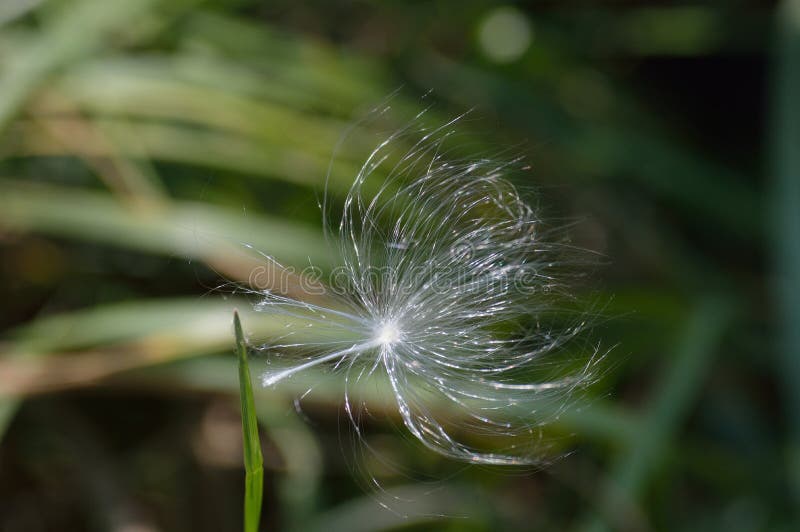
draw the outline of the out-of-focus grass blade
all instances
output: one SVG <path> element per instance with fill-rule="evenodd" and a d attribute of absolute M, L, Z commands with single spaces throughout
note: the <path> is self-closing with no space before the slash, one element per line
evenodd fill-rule
<path fill-rule="evenodd" d="M 325 253 L 328 248 L 320 232 L 280 219 L 232 211 L 200 203 L 174 202 L 166 206 L 156 205 L 151 208 L 131 209 L 117 202 L 110 195 L 74 188 L 0 180 L 0 227 L 20 231 L 32 231 L 110 244 L 143 251 L 203 260 L 224 272 L 229 268 L 237 268 L 243 262 L 254 266 L 252 255 L 244 244 L 289 264 L 314 264 L 321 267 L 330 266 L 331 258 Z"/>
<path fill-rule="evenodd" d="M 96 113 L 170 119 L 202 124 L 238 133 L 252 135 L 272 147 L 283 146 L 314 153 L 329 158 L 332 149 L 348 125 L 345 121 L 306 112 L 283 105 L 281 101 L 272 101 L 240 93 L 228 87 L 211 87 L 201 82 L 181 79 L 167 68 L 181 58 L 175 58 L 171 61 L 150 58 L 138 61 L 99 61 L 84 68 L 76 69 L 58 85 L 58 89 L 84 108 Z M 218 62 L 207 61 L 205 66 L 224 76 L 228 67 Z M 268 78 L 261 78 L 263 84 L 269 83 Z"/>
<path fill-rule="evenodd" d="M 244 527 L 244 532 L 257 532 L 259 524 L 262 504 L 263 484 L 263 461 L 258 431 L 258 426 L 247 356 L 247 346 L 242 329 L 238 313 L 234 311 L 233 317 L 238 360 L 239 390 L 241 405 L 245 474 Z"/>
<path fill-rule="evenodd" d="M 8 0 L 0 4 L 0 26 L 13 21 L 39 6 L 44 0 Z"/>
<path fill-rule="evenodd" d="M 796 507 L 800 507 L 800 0 L 785 0 L 775 15 L 778 28 L 777 53 L 773 83 L 774 106 L 772 112 L 771 158 L 773 177 L 772 204 L 772 224 L 775 266 L 777 277 L 773 291 L 778 311 L 779 343 L 780 357 L 777 365 L 779 376 L 783 383 L 786 404 L 784 410 L 788 414 L 790 431 L 788 475 Z"/>
<path fill-rule="evenodd" d="M 174 344 L 199 347 L 205 346 L 208 352 L 222 351 L 229 343 L 230 331 L 226 324 L 233 309 L 250 307 L 244 299 L 225 299 L 217 297 L 200 298 L 146 299 L 104 305 L 38 318 L 9 333 L 7 339 L 11 339 L 18 350 L 29 350 L 42 354 L 54 351 L 67 351 L 105 345 L 112 345 L 148 339 L 154 345 L 166 346 L 171 340 Z M 278 335 L 283 331 L 283 324 L 264 313 L 246 310 L 244 312 L 252 330 L 260 336 Z M 155 338 L 164 339 L 158 343 Z"/>
<path fill-rule="evenodd" d="M 724 298 L 711 297 L 700 303 L 689 320 L 675 353 L 674 360 L 664 376 L 650 406 L 641 417 L 643 421 L 636 435 L 630 440 L 628 449 L 619 457 L 611 473 L 610 497 L 599 502 L 603 505 L 605 515 L 624 520 L 629 513 L 624 510 L 633 506 L 649 475 L 659 464 L 664 453 L 669 448 L 716 353 L 718 344 L 735 313 L 733 302 Z M 607 530 L 606 524 L 599 520 L 593 520 L 585 529 L 593 532 Z"/>
<path fill-rule="evenodd" d="M 517 405 L 520 415 L 530 415 L 530 411 L 535 408 L 541 416 L 558 415 L 552 426 L 564 432 L 579 434 L 590 440 L 607 442 L 623 449 L 640 431 L 640 419 L 625 410 L 599 400 L 584 408 L 574 407 L 564 408 L 556 407 L 551 411 L 546 410 L 550 405 L 545 401 Z M 172 364 L 130 372 L 120 378 L 140 386 L 155 386 L 166 389 L 178 388 L 191 390 L 233 393 L 236 389 L 236 382 L 231 376 L 230 362 L 220 357 L 203 357 L 177 361 Z M 257 398 L 269 401 L 281 397 L 299 397 L 306 394 L 313 382 L 313 393 L 307 395 L 304 401 L 322 406 L 336 404 L 345 396 L 345 382 L 340 375 L 321 369 L 310 368 L 292 379 L 288 379 L 275 388 L 258 388 Z M 397 415 L 396 401 L 390 386 L 378 377 L 348 383 L 348 393 L 369 405 L 371 412 Z M 448 404 L 431 404 L 431 410 L 452 407 Z"/>
<path fill-rule="evenodd" d="M 285 525 L 286 530 L 294 531 L 307 530 L 306 524 L 316 513 L 320 491 L 320 484 L 324 468 L 322 445 L 316 427 L 310 425 L 300 416 L 286 411 L 292 397 L 280 397 L 272 400 L 258 395 L 256 386 L 256 405 L 259 423 L 264 427 L 269 435 L 271 443 L 277 448 L 282 460 L 281 474 L 275 480 L 275 489 L 282 503 L 283 515 L 282 521 Z"/>
<path fill-rule="evenodd" d="M 105 0 L 81 0 L 71 4 L 44 26 L 39 37 L 25 49 L 16 51 L 10 58 L 0 79 L 0 130 L 4 129 L 19 108 L 32 93 L 52 72 L 100 46 L 109 34 L 125 27 L 156 3 L 155 0 L 127 0 L 123 2 L 109 2 Z"/>
<path fill-rule="evenodd" d="M 203 42 L 212 49 L 244 59 L 259 70 L 268 74 L 268 79 L 277 83 L 294 86 L 296 95 L 301 95 L 341 115 L 343 110 L 346 118 L 353 109 L 368 105 L 375 105 L 396 87 L 396 81 L 380 63 L 346 51 L 339 47 L 329 46 L 318 40 L 306 39 L 256 23 L 201 10 L 184 26 L 186 39 L 191 42 Z M 263 50 L 270 50 L 268 57 Z"/>
<path fill-rule="evenodd" d="M 244 308 L 243 314 L 248 320 L 251 333 L 261 341 L 283 335 L 291 319 L 252 310 L 249 303 L 242 299 L 227 300 L 220 298 L 207 297 L 202 299 L 186 299 L 141 301 L 113 304 L 38 319 L 9 333 L 4 351 L 0 351 L 0 395 L 19 396 L 81 386 L 133 369 L 164 364 L 176 360 L 225 351 L 230 342 L 229 317 L 235 307 Z M 296 339 L 306 341 L 319 341 L 318 328 L 298 327 Z"/>
<path fill-rule="evenodd" d="M 103 120 L 101 126 L 115 141 L 115 152 L 130 157 L 179 163 L 282 180 L 315 188 L 319 191 L 323 190 L 333 144 L 326 145 L 327 154 L 323 155 L 273 142 L 221 131 L 156 122 L 128 123 Z M 14 140 L 1 152 L 0 156 L 64 156 L 75 155 L 71 149 L 29 122 L 21 122 L 13 127 Z M 361 165 L 337 159 L 329 185 L 331 192 L 345 192 Z M 107 157 L 112 155 L 107 145 L 98 144 L 82 146 L 82 152 L 97 157 Z M 50 120 L 54 126 L 69 128 L 69 120 Z M 275 129 L 287 131 L 293 126 L 275 125 Z"/>
<path fill-rule="evenodd" d="M 21 401 L 10 398 L 0 398 L 0 441 L 2 441 L 3 437 L 15 414 Z"/>

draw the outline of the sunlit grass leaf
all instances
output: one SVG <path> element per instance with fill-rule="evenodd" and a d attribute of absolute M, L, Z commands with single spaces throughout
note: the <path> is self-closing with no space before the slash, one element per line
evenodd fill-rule
<path fill-rule="evenodd" d="M 131 0 L 113 3 L 102 0 L 80 0 L 71 4 L 49 20 L 40 35 L 23 50 L 18 50 L 9 63 L 5 65 L 3 75 L 0 79 L 0 131 L 4 128 L 19 109 L 45 79 L 57 69 L 78 59 L 99 47 L 110 34 L 129 25 L 131 20 L 139 17 L 156 4 L 155 0 Z"/>
<path fill-rule="evenodd" d="M 172 202 L 136 209 L 122 204 L 110 195 L 78 188 L 0 180 L 0 227 L 23 232 L 30 231 L 104 243 L 136 250 L 191 259 L 201 259 L 224 271 L 245 263 L 254 266 L 260 261 L 245 245 L 276 258 L 286 264 L 305 265 L 312 259 L 314 264 L 323 267 L 332 262 L 326 252 L 328 248 L 320 232 L 282 219 L 230 210 L 206 204 L 189 202 Z"/>

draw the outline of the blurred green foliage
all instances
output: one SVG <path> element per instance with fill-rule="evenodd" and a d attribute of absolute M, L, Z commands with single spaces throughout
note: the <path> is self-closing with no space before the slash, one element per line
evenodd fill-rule
<path fill-rule="evenodd" d="M 0 273 L 0 530 L 240 530 L 244 478 L 231 312 L 237 306 L 252 342 L 280 336 L 282 324 L 252 310 L 241 290 L 265 252 L 292 266 L 332 266 L 321 234 L 318 201 L 330 170 L 329 193 L 337 203 L 381 133 L 394 130 L 425 107 L 439 120 L 476 109 L 461 122 L 453 153 L 527 157 L 532 171 L 512 177 L 556 224 L 567 219 L 573 243 L 604 257 L 577 291 L 582 304 L 601 308 L 591 340 L 609 350 L 609 370 L 587 408 L 565 410 L 552 427 L 554 463 L 534 472 L 467 468 L 405 444 L 390 395 L 367 383 L 359 390 L 376 414 L 368 444 L 410 475 L 382 467 L 371 454 L 353 454 L 340 419 L 343 384 L 333 376 L 312 371 L 307 380 L 255 392 L 266 470 L 262 528 L 272 530 L 795 530 L 800 524 L 800 340 L 800 247 L 800 74 L 800 7 L 797 1 L 681 4 L 546 2 L 511 7 L 489 2 L 259 2 L 255 0 L 6 0 L 0 3 Z M 398 513 L 383 509 L 357 472 L 367 467 L 387 489 Z M 401 86 L 390 102 L 395 111 L 369 127 L 352 126 Z M 308 386 L 316 383 L 299 417 L 292 403 Z"/>

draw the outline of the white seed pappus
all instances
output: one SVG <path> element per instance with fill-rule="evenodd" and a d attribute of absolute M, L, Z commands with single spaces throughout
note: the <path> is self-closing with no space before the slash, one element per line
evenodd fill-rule
<path fill-rule="evenodd" d="M 419 117 L 378 144 L 356 175 L 335 221 L 330 222 L 331 200 L 326 196 L 323 206 L 327 234 L 340 262 L 319 298 L 289 297 L 276 291 L 263 291 L 257 308 L 315 328 L 322 340 L 311 342 L 294 341 L 291 327 L 284 338 L 264 347 L 270 361 L 291 360 L 263 374 L 263 385 L 272 386 L 313 366 L 326 366 L 339 372 L 349 391 L 353 384 L 369 377 L 386 379 L 404 427 L 426 447 L 451 458 L 482 464 L 535 464 L 541 462 L 540 428 L 553 419 L 595 377 L 596 349 L 583 349 L 583 362 L 576 363 L 581 348 L 564 355 L 584 326 L 581 315 L 571 314 L 553 321 L 566 290 L 561 273 L 570 269 L 566 245 L 547 241 L 552 235 L 507 178 L 518 161 L 500 162 L 488 158 L 466 159 L 446 156 L 445 141 L 454 133 L 457 120 L 425 130 Z M 345 391 L 345 411 L 358 432 L 364 404 Z"/>

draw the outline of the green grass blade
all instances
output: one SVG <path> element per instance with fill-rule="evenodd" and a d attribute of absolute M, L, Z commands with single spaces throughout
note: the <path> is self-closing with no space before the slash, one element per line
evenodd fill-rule
<path fill-rule="evenodd" d="M 735 315 L 735 305 L 733 301 L 720 297 L 710 297 L 700 302 L 688 322 L 676 348 L 673 362 L 666 371 L 651 403 L 642 417 L 643 421 L 636 439 L 630 441 L 630 448 L 613 464 L 611 473 L 612 493 L 603 502 L 605 519 L 627 519 L 646 483 L 672 444 L 712 363 L 722 337 Z M 596 532 L 608 530 L 608 523 L 594 518 L 582 530 Z"/>
<path fill-rule="evenodd" d="M 1 442 L 22 401 L 11 398 L 0 398 L 0 440 Z"/>
<path fill-rule="evenodd" d="M 110 195 L 83 189 L 0 179 L 0 228 L 24 232 L 30 231 L 111 244 L 141 251 L 203 260 L 222 271 L 240 266 L 253 267 L 243 242 L 288 264 L 304 264 L 310 259 L 307 250 L 327 250 L 326 244 L 319 231 L 274 217 L 249 213 L 245 218 L 241 213 L 221 207 L 186 201 L 175 201 L 159 208 L 134 211 L 119 204 Z M 313 263 L 322 268 L 332 263 L 329 254 L 321 251 L 312 255 Z"/>
<path fill-rule="evenodd" d="M 778 374 L 784 385 L 784 410 L 789 418 L 788 479 L 795 505 L 800 501 L 800 326 L 800 186 L 800 101 L 798 97 L 800 89 L 800 0 L 785 0 L 776 14 L 777 30 L 772 116 L 771 169 L 773 175 L 772 206 L 773 257 L 776 276 L 773 289 L 777 312 L 779 344 Z"/>
<path fill-rule="evenodd" d="M 28 98 L 53 72 L 101 47 L 108 36 L 130 24 L 131 20 L 139 17 L 154 5 L 154 0 L 132 0 L 125 2 L 106 2 L 102 0 L 83 0 L 70 6 L 43 29 L 39 37 L 27 49 L 18 51 L 5 69 L 4 75 L 0 79 L 0 131 L 5 127 Z"/>
<path fill-rule="evenodd" d="M 244 532 L 254 532 L 258 530 L 261 510 L 263 487 L 263 461 L 258 432 L 258 427 L 254 403 L 253 393 L 247 357 L 247 347 L 242 330 L 238 312 L 234 311 L 234 325 L 236 341 L 236 349 L 238 357 L 239 379 L 244 449 L 245 479 L 244 524 Z"/>

